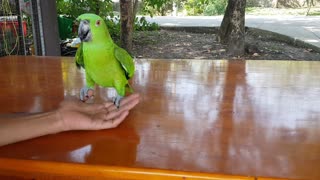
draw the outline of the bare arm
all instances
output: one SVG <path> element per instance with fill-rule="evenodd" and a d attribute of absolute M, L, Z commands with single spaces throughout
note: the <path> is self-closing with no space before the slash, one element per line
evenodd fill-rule
<path fill-rule="evenodd" d="M 57 115 L 55 111 L 49 112 L 39 114 L 35 114 L 26 116 L 22 116 L 15 118 L 9 118 L 1 119 L 0 124 L 0 146 L 20 141 L 37 137 L 49 134 L 57 133 L 62 131 L 62 122 L 57 119 Z"/>
<path fill-rule="evenodd" d="M 139 100 L 139 94 L 134 94 L 124 98 L 121 102 L 120 109 L 117 109 L 112 102 L 107 102 L 99 104 L 87 104 L 74 100 L 67 100 L 63 101 L 58 109 L 50 112 L 35 114 L 13 118 L 4 118 L 0 120 L 0 146 L 45 135 L 57 133 L 72 130 L 93 130 L 115 128 L 123 121 L 128 114 L 130 110 L 138 104 Z"/>

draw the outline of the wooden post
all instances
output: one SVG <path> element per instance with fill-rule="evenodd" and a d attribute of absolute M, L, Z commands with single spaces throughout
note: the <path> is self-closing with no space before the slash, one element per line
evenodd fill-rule
<path fill-rule="evenodd" d="M 61 52 L 60 47 L 60 41 L 58 27 L 57 17 L 56 4 L 56 0 L 48 0 L 44 1 L 38 0 L 31 0 L 32 4 L 32 19 L 33 33 L 35 45 L 36 55 L 49 56 L 60 56 Z"/>

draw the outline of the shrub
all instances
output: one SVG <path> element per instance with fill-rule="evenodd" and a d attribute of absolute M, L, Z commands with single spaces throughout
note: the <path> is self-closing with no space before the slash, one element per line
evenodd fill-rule
<path fill-rule="evenodd" d="M 226 0 L 216 0 L 218 1 L 214 1 L 207 5 L 204 11 L 204 15 L 208 16 L 215 15 L 219 15 L 224 14 L 226 8 L 227 2 Z"/>

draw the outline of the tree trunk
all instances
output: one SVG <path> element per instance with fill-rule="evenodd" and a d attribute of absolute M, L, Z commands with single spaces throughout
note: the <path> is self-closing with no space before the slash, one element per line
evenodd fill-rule
<path fill-rule="evenodd" d="M 228 4 L 225 13 L 223 20 L 221 24 L 217 38 L 218 38 L 218 41 L 224 44 L 227 44 L 228 48 L 227 49 L 228 54 L 235 56 L 240 56 L 244 55 L 245 51 L 245 12 L 246 0 L 228 0 Z"/>
<path fill-rule="evenodd" d="M 133 13 L 132 17 L 133 21 L 132 21 L 134 25 L 136 15 L 138 10 L 139 5 L 139 1 L 137 0 L 132 0 L 133 2 L 132 1 L 133 5 Z"/>
<path fill-rule="evenodd" d="M 133 21 L 132 23 L 133 17 L 132 19 L 133 14 L 132 1 L 130 0 L 120 0 L 120 10 L 121 16 L 120 20 L 121 22 L 120 35 L 121 47 L 125 49 L 130 53 L 132 52 L 132 43 L 133 25 Z"/>
<path fill-rule="evenodd" d="M 273 6 L 273 8 L 278 8 L 278 0 L 273 0 L 272 4 Z"/>

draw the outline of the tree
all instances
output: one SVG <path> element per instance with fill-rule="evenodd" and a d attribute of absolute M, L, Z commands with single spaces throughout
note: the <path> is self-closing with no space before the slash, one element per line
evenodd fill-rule
<path fill-rule="evenodd" d="M 136 16 L 138 9 L 139 1 L 137 0 L 120 0 L 120 24 L 121 22 L 120 29 L 120 42 L 121 46 L 127 50 L 130 54 L 132 51 L 132 44 L 133 32 L 135 28 L 134 26 L 135 24 Z M 143 3 L 145 3 L 144 9 L 146 6 L 154 8 L 156 8 L 159 10 L 161 9 L 163 5 L 167 2 L 171 1 L 173 0 L 143 0 Z M 143 19 L 140 19 L 140 22 L 143 22 Z M 149 10 L 148 13 L 152 15 L 152 14 Z M 145 8 L 144 11 L 148 11 Z"/>
<path fill-rule="evenodd" d="M 309 15 L 310 10 L 312 6 L 315 6 L 313 0 L 306 0 L 303 5 L 306 3 L 307 3 L 308 10 L 307 11 L 306 15 Z"/>
<path fill-rule="evenodd" d="M 132 5 L 133 11 L 133 18 L 132 16 L 133 19 L 133 23 L 138 11 L 139 1 L 140 0 L 132 0 L 133 7 Z"/>
<path fill-rule="evenodd" d="M 273 0 L 272 3 L 274 8 L 278 8 L 278 0 Z"/>
<path fill-rule="evenodd" d="M 121 46 L 125 49 L 130 53 L 132 52 L 132 46 L 133 28 L 133 5 L 132 0 L 120 0 L 120 19 L 121 23 L 120 32 L 120 40 Z"/>
<path fill-rule="evenodd" d="M 219 32 L 217 37 L 219 42 L 220 42 L 227 45 L 227 50 L 228 54 L 235 56 L 240 56 L 244 55 L 245 51 L 245 14 L 246 0 L 228 0 L 228 4 L 225 13 L 223 20 L 220 27 Z"/>
<path fill-rule="evenodd" d="M 94 13 L 102 17 L 102 18 L 106 18 L 107 16 L 112 15 L 112 0 L 88 0 L 84 1 L 74 0 L 56 0 L 57 9 L 57 13 L 61 15 L 64 15 L 72 19 L 75 19 L 80 15 L 84 13 Z"/>

